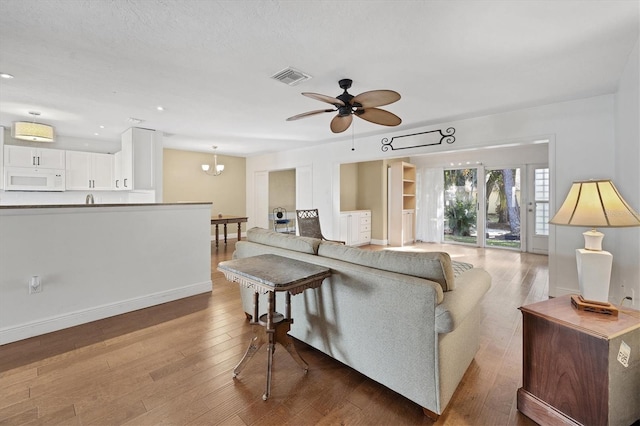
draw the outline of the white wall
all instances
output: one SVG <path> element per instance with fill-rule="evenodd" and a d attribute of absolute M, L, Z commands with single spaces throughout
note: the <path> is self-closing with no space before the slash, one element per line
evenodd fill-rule
<path fill-rule="evenodd" d="M 297 150 L 247 158 L 247 214 L 252 226 L 254 192 L 253 177 L 256 172 L 282 169 L 311 164 L 313 187 L 298 189 L 312 194 L 313 203 L 321 212 L 323 233 L 329 238 L 336 238 L 338 232 L 340 163 L 347 163 L 408 156 L 414 157 L 421 154 L 512 145 L 534 140 L 549 139 L 549 164 L 551 172 L 552 212 L 562 202 L 573 181 L 592 178 L 615 178 L 614 96 L 605 95 L 585 99 L 554 104 L 402 131 L 391 129 L 384 137 L 388 138 L 422 131 L 455 127 L 456 142 L 448 144 L 396 151 L 382 152 L 381 147 L 382 136 L 360 138 L 355 141 L 356 151 L 351 151 L 351 139 Z M 554 296 L 577 291 L 577 274 L 575 256 L 575 248 L 583 246 L 582 228 L 551 226 L 549 260 L 550 294 Z M 638 247 L 616 246 L 606 247 L 614 256 L 614 269 L 618 253 L 630 249 L 638 257 Z"/>
<path fill-rule="evenodd" d="M 0 208 L 0 345 L 14 341 L 204 292 L 211 291 L 210 222 L 210 203 L 191 204 L 107 207 L 95 206 L 64 207 Z M 34 274 L 41 277 L 43 289 L 41 293 L 29 294 L 27 282 Z"/>
<path fill-rule="evenodd" d="M 623 72 L 615 98 L 615 169 L 614 182 L 624 198 L 636 211 L 640 211 L 640 64 L 640 39 L 632 51 Z M 616 244 L 625 248 L 615 253 L 611 285 L 611 292 L 614 296 L 613 301 L 617 303 L 625 296 L 631 296 L 631 289 L 635 295 L 633 305 L 635 309 L 640 309 L 640 228 L 625 228 L 623 229 L 608 229 L 604 231 L 607 239 L 614 235 Z"/>

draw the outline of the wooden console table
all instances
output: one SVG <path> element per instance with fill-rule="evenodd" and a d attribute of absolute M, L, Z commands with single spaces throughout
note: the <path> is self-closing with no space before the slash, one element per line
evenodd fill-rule
<path fill-rule="evenodd" d="M 234 379 L 239 374 L 246 364 L 260 348 L 264 343 L 268 343 L 267 381 L 263 400 L 267 400 L 270 394 L 273 354 L 276 343 L 280 343 L 304 371 L 308 372 L 308 365 L 296 351 L 292 338 L 287 334 L 293 321 L 291 317 L 291 295 L 300 293 L 309 288 L 317 288 L 322 284 L 323 280 L 331 275 L 330 269 L 301 261 L 271 254 L 257 256 L 220 262 L 217 269 L 225 275 L 227 280 L 238 283 L 254 290 L 254 309 L 252 320 L 254 335 L 243 357 L 234 369 L 233 374 Z M 285 314 L 277 313 L 275 295 L 279 291 L 286 291 Z M 259 317 L 259 293 L 268 293 L 268 306 L 267 313 Z"/>
<path fill-rule="evenodd" d="M 520 307 L 523 317 L 523 385 L 517 392 L 517 409 L 539 424 L 629 425 L 640 419 L 640 312 L 627 308 L 620 308 L 618 317 L 598 313 L 581 311 L 572 307 L 569 296 L 564 296 Z M 627 351 L 631 354 L 626 358 L 618 353 Z"/>
<path fill-rule="evenodd" d="M 241 223 L 248 221 L 248 217 L 235 216 L 229 215 L 220 215 L 222 216 L 212 217 L 211 220 L 211 225 L 215 225 L 215 237 L 216 247 L 218 247 L 219 241 L 219 225 L 222 224 L 224 225 L 224 240 L 225 246 L 227 243 L 227 224 L 232 223 L 237 223 L 237 240 L 240 241 L 241 239 Z"/>

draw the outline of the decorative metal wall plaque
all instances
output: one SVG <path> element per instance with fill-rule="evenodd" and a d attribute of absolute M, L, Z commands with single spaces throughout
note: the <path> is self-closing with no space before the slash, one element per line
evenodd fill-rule
<path fill-rule="evenodd" d="M 444 130 L 435 130 L 393 137 L 391 139 L 383 138 L 381 142 L 382 144 L 381 150 L 385 152 L 389 150 L 397 150 L 421 147 L 428 146 L 439 145 L 445 142 L 448 144 L 455 142 L 455 130 L 452 126 Z"/>

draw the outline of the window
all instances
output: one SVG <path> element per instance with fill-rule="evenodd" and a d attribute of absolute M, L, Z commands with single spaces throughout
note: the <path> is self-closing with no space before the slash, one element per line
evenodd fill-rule
<path fill-rule="evenodd" d="M 535 214 L 535 235 L 549 235 L 549 227 L 548 223 L 549 219 L 549 168 L 541 168 L 534 171 L 534 192 Z"/>

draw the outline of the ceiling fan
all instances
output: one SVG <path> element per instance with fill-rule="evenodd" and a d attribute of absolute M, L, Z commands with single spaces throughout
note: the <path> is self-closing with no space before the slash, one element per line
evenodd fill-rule
<path fill-rule="evenodd" d="M 397 101 L 401 98 L 400 94 L 391 90 L 376 90 L 364 92 L 356 96 L 351 95 L 347 91 L 352 85 L 352 79 L 341 79 L 338 84 L 344 91 L 341 95 L 334 97 L 308 92 L 303 92 L 302 95 L 334 105 L 335 109 L 325 109 L 310 111 L 287 118 L 287 121 L 292 121 L 318 114 L 328 112 L 339 112 L 331 121 L 330 127 L 333 133 L 340 133 L 344 131 L 351 125 L 353 115 L 370 122 L 377 124 L 388 126 L 396 126 L 401 123 L 401 119 L 393 113 L 376 107 L 393 103 Z"/>

